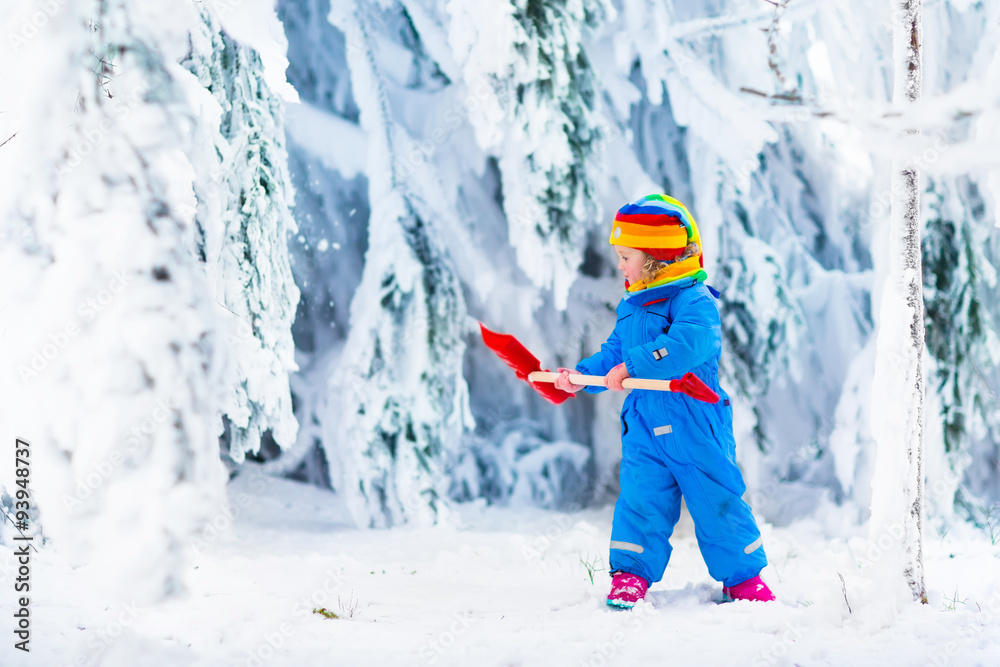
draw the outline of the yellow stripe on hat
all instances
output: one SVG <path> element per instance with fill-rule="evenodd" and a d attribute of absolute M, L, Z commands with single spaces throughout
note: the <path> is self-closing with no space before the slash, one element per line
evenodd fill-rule
<path fill-rule="evenodd" d="M 678 225 L 670 225 L 654 226 L 618 221 L 614 221 L 612 231 L 609 240 L 610 244 L 634 248 L 683 249 L 688 243 L 688 233 L 685 227 Z"/>

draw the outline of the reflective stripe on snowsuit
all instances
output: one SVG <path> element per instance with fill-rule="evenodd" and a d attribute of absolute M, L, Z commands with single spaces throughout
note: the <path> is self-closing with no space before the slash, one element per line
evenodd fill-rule
<path fill-rule="evenodd" d="M 599 352 L 576 365 L 577 372 L 602 376 L 623 360 L 632 378 L 674 379 L 691 370 L 722 398 L 716 405 L 700 402 L 681 393 L 634 390 L 626 397 L 622 412 L 622 437 L 621 490 L 615 509 L 612 531 L 611 570 L 622 570 L 641 576 L 651 583 L 661 580 L 672 550 L 668 540 L 679 517 L 682 494 L 693 519 L 699 547 L 712 577 L 730 587 L 757 575 L 767 563 L 759 532 L 748 505 L 741 499 L 746 487 L 736 463 L 729 396 L 719 387 L 718 372 L 721 338 L 719 311 L 711 292 L 704 284 L 688 279 L 626 295 L 618 305 L 616 327 Z M 595 393 L 606 390 L 597 386 L 586 388 Z"/>

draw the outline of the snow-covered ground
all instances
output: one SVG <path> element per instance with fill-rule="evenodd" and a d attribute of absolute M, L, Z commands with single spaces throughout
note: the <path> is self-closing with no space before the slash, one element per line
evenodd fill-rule
<path fill-rule="evenodd" d="M 64 566 L 56 548 L 45 548 L 33 561 L 32 637 L 30 657 L 13 649 L 11 640 L 3 642 L 1 665 L 243 665 L 692 665 L 997 665 L 1000 647 L 1000 547 L 974 532 L 927 539 L 926 556 L 930 603 L 893 612 L 858 565 L 878 556 L 861 537 L 829 539 L 818 521 L 764 530 L 771 564 L 763 574 L 781 600 L 775 604 L 745 603 L 718 604 L 722 590 L 710 579 L 700 558 L 689 519 L 683 519 L 674 538 L 675 552 L 663 581 L 653 587 L 646 602 L 630 612 L 608 610 L 603 601 L 607 591 L 606 553 L 611 507 L 571 514 L 469 505 L 458 507 L 446 524 L 360 532 L 345 525 L 346 514 L 334 495 L 305 485 L 250 473 L 229 484 L 229 505 L 220 509 L 198 543 L 184 593 L 171 602 L 149 607 L 109 602 L 100 595 L 104 582 Z M 8 550 L 2 550 L 3 577 L 9 584 L 14 560 Z M 328 619 L 312 611 L 322 607 L 340 616 Z"/>

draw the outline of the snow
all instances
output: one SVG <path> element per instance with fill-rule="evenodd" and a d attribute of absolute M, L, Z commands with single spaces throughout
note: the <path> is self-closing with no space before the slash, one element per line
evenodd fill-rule
<path fill-rule="evenodd" d="M 795 0 L 782 7 L 754 0 L 544 0 L 179 0 L 175 2 L 0 2 L 0 144 L 0 216 L 0 443 L 27 436 L 37 448 L 32 488 L 45 541 L 33 559 L 33 662 L 62 665 L 467 664 L 986 665 L 1000 652 L 1000 592 L 997 535 L 1000 349 L 998 280 L 1000 2 L 926 1 L 924 98 L 902 109 L 893 108 L 892 4 Z M 606 559 L 619 457 L 621 395 L 584 396 L 554 409 L 510 373 L 475 336 L 476 320 L 517 335 L 548 367 L 573 364 L 601 344 L 613 326 L 621 287 L 604 225 L 618 205 L 659 189 L 681 198 L 701 225 L 710 283 L 720 288 L 725 335 L 722 382 L 733 398 L 738 456 L 772 561 L 763 574 L 781 598 L 777 605 L 716 604 L 721 593 L 705 572 L 687 516 L 677 529 L 673 562 L 647 602 L 629 614 L 605 609 Z M 889 208 L 899 191 L 887 175 L 907 159 L 919 160 L 929 273 L 902 275 L 923 286 L 932 318 L 923 359 L 900 359 L 911 315 L 890 272 Z M 902 492 L 925 485 L 924 567 L 930 605 L 913 604 L 900 576 Z M 926 376 L 924 469 L 905 471 L 904 397 L 917 360 Z M 11 526 L 0 523 L 0 614 L 10 619 Z M 1 456 L 0 491 L 13 489 L 12 456 Z M 0 665 L 27 663 L 7 642 L 0 645 Z M 315 605 L 349 617 L 329 620 L 311 612 Z"/>
<path fill-rule="evenodd" d="M 62 563 L 58 549 L 46 549 L 34 562 L 32 662 L 56 665 L 248 665 L 356 664 L 391 665 L 551 665 L 662 664 L 739 665 L 964 666 L 992 664 L 1000 646 L 1000 548 L 966 528 L 927 540 L 927 564 L 930 604 L 901 608 L 893 618 L 882 617 L 871 603 L 877 589 L 861 568 L 880 556 L 857 533 L 831 538 L 821 516 L 782 528 L 762 526 L 771 563 L 763 574 L 780 600 L 772 604 L 742 602 L 719 604 L 722 589 L 708 578 L 686 514 L 675 533 L 673 558 L 663 579 L 632 612 L 610 611 L 603 602 L 609 586 L 606 557 L 611 515 L 610 505 L 571 514 L 467 504 L 450 521 L 434 526 L 360 531 L 347 527 L 348 514 L 336 495 L 309 486 L 266 476 L 249 467 L 228 486 L 228 495 L 195 541 L 182 595 L 161 606 L 108 602 L 97 583 Z M 8 551 L 0 552 L 0 577 L 9 578 L 14 561 Z M 11 664 L 11 642 L 3 642 L 0 661 Z M 342 616 L 330 620 L 312 612 L 320 607 Z M 826 520 L 835 521 L 836 508 L 826 507 Z M 586 563 L 597 569 L 592 582 Z"/>
<path fill-rule="evenodd" d="M 285 106 L 288 137 L 300 146 L 308 150 L 320 160 L 323 165 L 329 169 L 338 171 L 344 178 L 350 179 L 364 173 L 367 165 L 367 149 L 368 139 L 364 131 L 355 124 L 345 121 L 342 117 L 325 112 L 308 103 L 291 104 Z"/>
<path fill-rule="evenodd" d="M 299 101 L 298 93 L 287 81 L 284 71 L 288 68 L 287 51 L 287 38 L 275 11 L 275 0 L 205 0 L 227 33 L 241 43 L 254 49 L 260 56 L 264 64 L 264 77 L 270 89 L 287 102 L 292 103 Z"/>

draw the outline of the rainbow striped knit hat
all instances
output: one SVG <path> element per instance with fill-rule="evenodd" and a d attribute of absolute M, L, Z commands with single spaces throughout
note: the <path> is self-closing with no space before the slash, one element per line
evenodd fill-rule
<path fill-rule="evenodd" d="M 706 276 L 703 267 L 703 253 L 699 230 L 693 217 L 684 205 L 674 198 L 660 194 L 651 194 L 620 208 L 616 214 L 609 240 L 610 244 L 638 249 L 659 260 L 670 264 L 669 279 L 674 280 L 689 276 L 703 281 Z"/>

